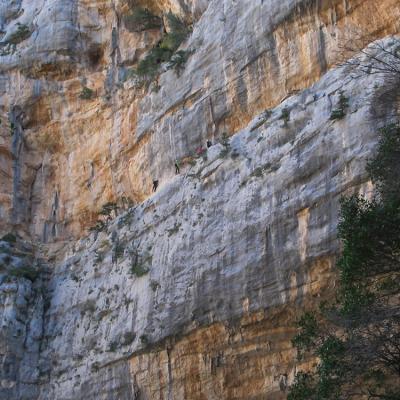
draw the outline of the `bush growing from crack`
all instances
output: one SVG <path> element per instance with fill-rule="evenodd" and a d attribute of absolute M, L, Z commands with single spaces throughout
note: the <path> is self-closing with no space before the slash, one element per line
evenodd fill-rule
<path fill-rule="evenodd" d="M 286 107 L 282 110 L 281 114 L 280 119 L 284 121 L 285 125 L 290 121 L 290 110 Z"/>
<path fill-rule="evenodd" d="M 118 207 L 116 203 L 114 202 L 109 202 L 105 204 L 104 204 L 101 209 L 99 213 L 100 215 L 104 216 L 108 219 L 111 219 L 113 213 L 116 215 L 118 211 Z"/>
<path fill-rule="evenodd" d="M 109 346 L 109 347 L 108 351 L 110 352 L 114 352 L 118 349 L 119 345 L 118 342 L 114 341 L 112 341 Z"/>
<path fill-rule="evenodd" d="M 17 267 L 11 268 L 8 270 L 8 274 L 15 277 L 20 278 L 24 278 L 29 280 L 33 282 L 38 278 L 40 272 L 38 268 L 31 266 L 20 266 L 22 267 Z"/>
<path fill-rule="evenodd" d="M 168 65 L 168 69 L 174 69 L 178 74 L 179 75 L 182 71 L 188 59 L 193 52 L 193 50 L 180 50 L 175 53 L 172 56 Z"/>
<path fill-rule="evenodd" d="M 92 99 L 94 95 L 94 91 L 91 89 L 85 86 L 84 88 L 83 86 L 81 93 L 80 92 L 79 98 L 83 100 L 88 100 Z"/>
<path fill-rule="evenodd" d="M 0 241 L 4 241 L 10 243 L 16 243 L 17 239 L 16 235 L 12 233 L 6 233 L 0 240 Z"/>
<path fill-rule="evenodd" d="M 95 251 L 95 253 L 94 264 L 96 265 L 100 263 L 104 260 L 104 253 L 100 251 Z"/>
<path fill-rule="evenodd" d="M 136 337 L 136 334 L 133 332 L 126 332 L 123 337 L 123 339 L 122 344 L 126 346 L 132 344 Z"/>
<path fill-rule="evenodd" d="M 134 32 L 139 32 L 153 29 L 157 29 L 162 27 L 162 19 L 156 15 L 146 8 L 137 7 L 132 13 L 124 17 L 124 22 L 125 26 L 129 31 Z"/>
<path fill-rule="evenodd" d="M 261 114 L 260 119 L 251 129 L 250 132 L 252 132 L 256 130 L 266 123 L 272 114 L 272 112 L 271 111 L 267 109 Z"/>
<path fill-rule="evenodd" d="M 332 120 L 339 120 L 344 118 L 346 114 L 346 112 L 349 106 L 348 98 L 346 97 L 342 91 L 341 90 L 339 100 L 338 107 L 332 111 L 330 118 Z"/>
<path fill-rule="evenodd" d="M 118 242 L 115 247 L 114 252 L 115 259 L 117 260 L 124 256 L 125 248 L 125 247 L 124 243 L 120 242 Z"/>
<path fill-rule="evenodd" d="M 223 149 L 220 151 L 219 158 L 224 158 L 229 154 L 230 150 L 230 143 L 228 135 L 225 132 L 222 137 L 222 141 Z"/>
<path fill-rule="evenodd" d="M 149 340 L 147 336 L 148 335 L 143 334 L 140 336 L 140 340 L 143 345 L 147 345 L 149 344 Z"/>
<path fill-rule="evenodd" d="M 107 224 L 113 217 L 113 213 L 115 217 L 116 216 L 119 208 L 115 202 L 109 202 L 105 204 L 104 204 L 100 210 L 98 215 L 106 219 L 105 220 L 105 221 L 100 219 L 96 221 L 95 225 L 89 228 L 90 233 L 91 232 L 101 232 L 105 230 L 107 226 Z"/>
<path fill-rule="evenodd" d="M 181 226 L 181 224 L 179 223 L 175 223 L 173 228 L 167 229 L 168 235 L 169 237 L 179 232 L 179 230 Z"/>
<path fill-rule="evenodd" d="M 31 36 L 32 33 L 27 25 L 19 23 L 17 23 L 17 30 L 8 37 L 7 43 L 8 43 L 12 45 L 16 45 L 27 39 Z"/>
<path fill-rule="evenodd" d="M 184 22 L 177 16 L 171 12 L 169 12 L 166 17 L 169 28 L 169 32 L 165 35 L 161 43 L 161 47 L 170 49 L 174 53 L 179 47 L 187 38 L 191 31 Z"/>
<path fill-rule="evenodd" d="M 15 132 L 16 127 L 14 123 L 15 122 L 10 121 L 10 135 L 13 136 Z"/>
<path fill-rule="evenodd" d="M 104 231 L 107 225 L 104 221 L 97 220 L 99 221 L 96 221 L 95 225 L 89 228 L 89 231 L 92 232 L 99 232 L 97 233 Z"/>
<path fill-rule="evenodd" d="M 149 273 L 149 268 L 139 263 L 133 263 L 131 267 L 131 272 L 132 274 L 138 276 L 136 277 L 141 277 Z"/>
<path fill-rule="evenodd" d="M 145 275 L 149 272 L 149 267 L 146 265 L 151 265 L 152 261 L 152 256 L 146 252 L 142 253 L 139 249 L 140 245 L 133 242 L 128 250 L 131 260 L 131 266 L 130 270 L 131 274 L 138 276 L 136 277 L 141 277 Z"/>
<path fill-rule="evenodd" d="M 158 74 L 161 63 L 167 62 L 171 59 L 173 52 L 167 48 L 163 48 L 158 45 L 149 51 L 143 60 L 140 61 L 136 70 L 136 73 L 139 77 L 150 80 L 154 79 Z"/>
<path fill-rule="evenodd" d="M 180 71 L 192 52 L 183 50 L 177 53 L 175 58 L 172 57 L 179 47 L 186 39 L 190 33 L 189 29 L 181 19 L 169 11 L 166 17 L 169 28 L 169 32 L 167 32 L 157 46 L 150 50 L 143 60 L 140 61 L 136 70 L 136 74 L 142 79 L 153 80 L 158 75 L 161 64 L 167 62 L 171 64 L 170 68 L 175 68 Z"/>

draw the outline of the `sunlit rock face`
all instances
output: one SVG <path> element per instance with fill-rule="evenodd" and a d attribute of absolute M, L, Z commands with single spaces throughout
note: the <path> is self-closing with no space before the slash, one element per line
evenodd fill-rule
<path fill-rule="evenodd" d="M 284 399 L 298 365 L 291 341 L 297 314 L 331 292 L 335 284 L 333 269 L 339 249 L 337 230 L 339 200 L 342 194 L 371 191 L 364 167 L 377 142 L 377 130 L 399 110 L 397 86 L 385 76 L 360 74 L 349 66 L 334 67 L 378 38 L 391 47 L 391 35 L 399 33 L 400 6 L 397 0 L 304 1 L 286 0 L 172 0 L 162 1 L 12 0 L 0 2 L 1 45 L 0 53 L 0 237 L 12 230 L 19 235 L 15 243 L 0 240 L 0 399 L 78 400 L 101 399 Z M 131 71 L 164 34 L 162 27 L 138 32 L 127 26 L 126 19 L 140 5 L 162 18 L 170 11 L 191 26 L 191 35 L 180 47 L 192 52 L 181 72 L 161 66 L 161 75 L 149 85 L 142 85 Z M 98 219 L 98 212 L 106 202 L 116 202 L 119 208 L 102 232 L 87 232 Z M 342 93 L 350 104 L 343 119 L 331 120 Z M 151 192 L 154 179 L 160 182 L 156 193 Z M 176 159 L 181 160 L 179 175 L 175 170 Z M 32 268 L 43 271 L 33 279 Z"/>
<path fill-rule="evenodd" d="M 1 117 L 4 122 L 1 126 L 1 211 L 7 231 L 11 226 L 44 242 L 81 236 L 96 218 L 96 214 L 104 203 L 129 198 L 135 203 L 143 201 L 151 194 L 152 179 L 158 179 L 164 185 L 174 176 L 174 160 L 192 155 L 206 139 L 219 140 L 224 134 L 230 136 L 246 125 L 257 113 L 277 104 L 292 93 L 310 86 L 331 66 L 344 56 L 339 47 L 355 35 L 361 43 L 395 32 L 399 14 L 397 1 L 297 1 L 145 1 L 139 2 L 159 15 L 171 10 L 193 26 L 193 32 L 182 47 L 194 51 L 182 72 L 166 71 L 149 90 L 137 86 L 129 71 L 162 36 L 159 29 L 133 33 L 127 29 L 124 18 L 135 8 L 130 1 L 47 1 L 6 1 L 1 4 L 2 44 L 0 62 Z M 86 86 L 94 92 L 90 99 L 82 99 L 80 95 Z M 10 136 L 10 120 L 17 134 Z"/>

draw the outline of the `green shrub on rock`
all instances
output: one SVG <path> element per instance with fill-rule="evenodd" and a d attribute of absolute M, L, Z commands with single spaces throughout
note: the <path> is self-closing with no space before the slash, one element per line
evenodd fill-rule
<path fill-rule="evenodd" d="M 10 243 L 16 243 L 17 239 L 16 235 L 12 233 L 6 233 L 0 240 L 0 241 L 4 241 Z"/>
<path fill-rule="evenodd" d="M 136 70 L 136 74 L 141 78 L 152 80 L 158 75 L 162 63 L 170 62 L 169 68 L 175 68 L 178 72 L 182 69 L 188 58 L 192 52 L 182 50 L 176 53 L 180 45 L 185 41 L 191 31 L 180 18 L 170 12 L 166 16 L 168 28 L 168 31 L 157 45 L 152 49 L 148 53 L 139 63 Z"/>
<path fill-rule="evenodd" d="M 94 91 L 91 89 L 85 86 L 86 87 L 83 87 L 81 92 L 79 98 L 85 100 L 91 100 L 94 95 Z"/>
<path fill-rule="evenodd" d="M 154 14 L 149 10 L 145 8 L 138 7 L 130 14 L 124 17 L 124 24 L 127 29 L 132 32 L 139 32 L 147 30 L 162 28 L 162 19 Z"/>
<path fill-rule="evenodd" d="M 23 24 L 17 23 L 17 30 L 13 33 L 10 36 L 6 42 L 12 45 L 16 45 L 22 42 L 30 37 L 32 33 L 27 25 Z"/>
<path fill-rule="evenodd" d="M 14 267 L 8 270 L 8 274 L 15 277 L 20 278 L 24 278 L 29 280 L 33 282 L 36 280 L 39 274 L 39 270 L 36 268 L 32 266 L 23 266 L 19 267 Z"/>
<path fill-rule="evenodd" d="M 346 112 L 349 106 L 348 99 L 344 94 L 343 92 L 340 92 L 340 95 L 338 107 L 332 111 L 330 119 L 333 120 L 339 120 L 344 118 L 346 114 Z"/>

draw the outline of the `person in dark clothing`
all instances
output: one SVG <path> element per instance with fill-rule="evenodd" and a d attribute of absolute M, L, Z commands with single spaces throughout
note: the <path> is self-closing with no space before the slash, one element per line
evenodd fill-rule
<path fill-rule="evenodd" d="M 209 148 L 213 145 L 212 144 L 211 140 L 207 140 L 207 148 Z"/>
<path fill-rule="evenodd" d="M 177 158 L 175 161 L 175 170 L 176 174 L 179 174 L 180 172 L 179 160 Z"/>
<path fill-rule="evenodd" d="M 158 180 L 153 180 L 153 192 L 156 192 L 157 188 L 158 188 L 159 182 Z"/>

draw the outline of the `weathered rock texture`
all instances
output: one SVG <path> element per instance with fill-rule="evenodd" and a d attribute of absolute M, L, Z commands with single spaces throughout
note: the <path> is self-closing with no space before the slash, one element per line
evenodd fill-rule
<path fill-rule="evenodd" d="M 42 279 L 36 279 L 35 284 L 25 277 L 37 272 L 36 263 L 32 247 L 24 243 L 15 244 L 7 241 L 0 241 L 0 371 L 0 399 L 28 399 L 37 397 L 39 390 L 38 384 L 39 372 L 39 350 L 42 338 L 44 309 Z"/>
<path fill-rule="evenodd" d="M 378 126 L 390 120 L 399 106 L 394 100 L 382 106 L 381 98 L 397 90 L 392 81 L 378 75 L 355 77 L 350 66 L 326 71 L 346 55 L 338 47 L 353 37 L 354 47 L 397 32 L 400 9 L 399 1 L 292 1 L 234 0 L 137 2 L 160 14 L 170 9 L 193 25 L 193 32 L 183 48 L 195 50 L 180 75 L 170 69 L 148 88 L 140 86 L 127 72 L 162 35 L 158 30 L 135 33 L 126 30 L 122 17 L 130 12 L 131 1 L 22 1 L 2 3 L 3 43 L 12 38 L 19 22 L 29 27 L 29 36 L 15 46 L 5 45 L 1 57 L 0 234 L 13 230 L 35 242 L 36 250 L 51 266 L 51 273 L 32 282 L 22 275 L 10 275 L 8 266 L 2 267 L 0 285 L 2 292 L 0 362 L 11 367 L 0 376 L 0 395 L 12 399 L 283 399 L 297 367 L 291 342 L 296 315 L 334 287 L 333 265 L 339 250 L 336 235 L 339 197 L 346 193 L 371 190 L 363 168 L 376 143 Z M 102 232 L 87 233 L 103 203 L 113 200 L 126 208 Z M 329 119 L 342 91 L 350 102 L 345 118 L 337 122 Z M 209 138 L 215 144 L 198 158 L 189 157 Z M 193 161 L 183 164 L 180 175 L 175 175 L 174 161 L 177 157 Z M 92 88 L 94 96 L 86 100 L 79 97 L 84 87 Z M 25 327 L 22 334 L 14 338 L 16 320 Z M 158 192 L 151 194 L 152 179 L 161 180 Z M 27 299 L 22 308 L 17 303 L 21 296 Z"/>
<path fill-rule="evenodd" d="M 172 70 L 159 77 L 159 92 L 138 89 L 131 78 L 126 81 L 127 71 L 160 36 L 158 31 L 128 32 L 122 18 L 130 11 L 128 2 L 77 1 L 48 1 L 4 2 L 3 18 L 4 42 L 16 31 L 18 23 L 26 25 L 31 33 L 29 38 L 14 46 L 6 46 L 1 61 L 1 87 L 3 115 L 1 152 L 3 181 L 1 189 L 2 205 L 1 213 L 8 225 L 30 232 L 34 237 L 46 241 L 80 235 L 93 221 L 102 204 L 125 197 L 140 202 L 150 195 L 152 178 L 158 178 L 164 185 L 174 174 L 173 160 L 193 154 L 196 148 L 208 138 L 215 140 L 224 134 L 231 135 L 244 126 L 258 113 L 278 103 L 290 93 L 308 87 L 342 56 L 338 46 L 355 37 L 372 39 L 395 32 L 398 27 L 399 9 L 397 0 L 336 1 L 265 1 L 257 0 L 180 2 L 176 1 L 154 2 L 150 4 L 157 11 L 170 9 L 196 22 L 191 36 L 184 47 L 195 50 L 180 77 Z M 15 120 L 19 133 L 10 138 L 7 113 Z M 84 85 L 94 90 L 94 97 L 88 101 L 79 98 Z"/>

